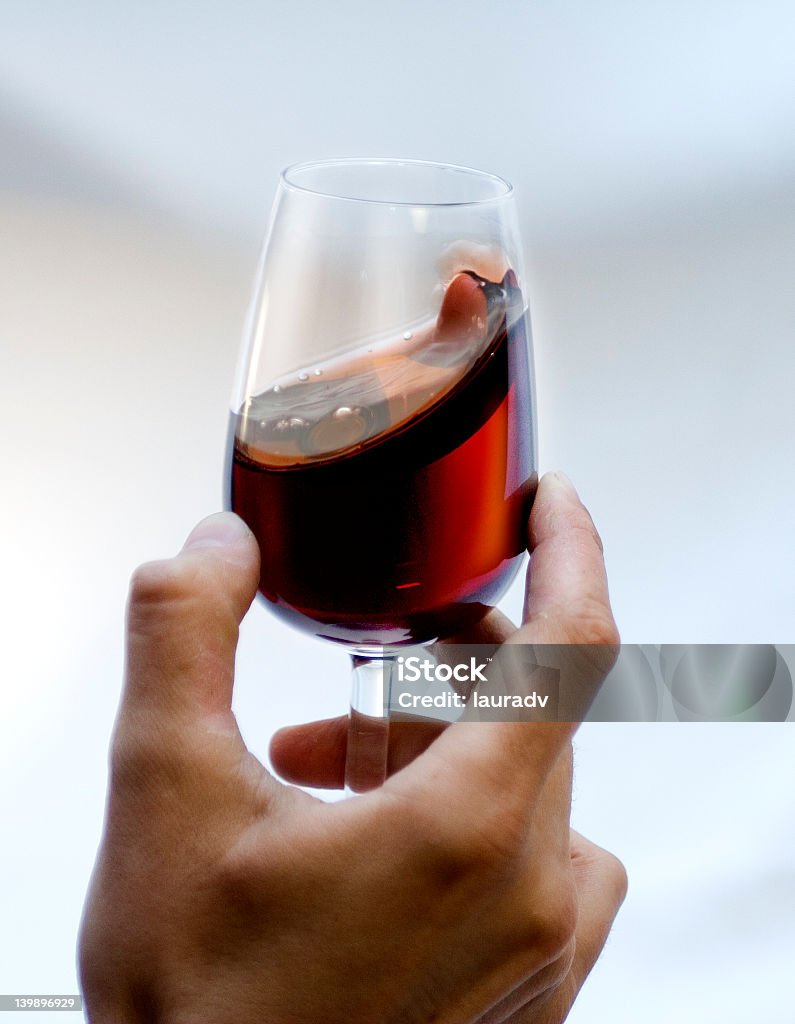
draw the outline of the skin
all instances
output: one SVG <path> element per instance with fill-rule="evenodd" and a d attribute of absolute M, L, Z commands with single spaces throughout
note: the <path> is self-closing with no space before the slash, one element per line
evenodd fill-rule
<path fill-rule="evenodd" d="M 572 723 L 461 723 L 439 734 L 406 730 L 394 750 L 393 774 L 381 788 L 329 805 L 275 779 L 246 749 L 231 710 L 237 628 L 255 594 L 259 553 L 250 531 L 230 513 L 200 523 L 175 559 L 143 565 L 133 576 L 129 605 L 126 679 L 112 745 L 110 785 L 104 833 L 85 908 L 79 946 L 81 978 L 89 1022 L 328 1024 L 440 1024 L 562 1022 L 601 950 L 626 890 L 626 875 L 618 860 L 569 829 Z M 608 600 L 601 544 L 586 510 L 565 477 L 553 473 L 542 480 L 528 527 L 533 566 L 521 630 L 494 612 L 469 640 L 602 645 L 583 671 L 583 684 L 595 689 L 614 660 L 618 639 Z M 338 785 L 344 763 L 345 723 L 337 720 L 284 729 L 272 741 L 272 762 L 284 777 L 298 783 Z"/>

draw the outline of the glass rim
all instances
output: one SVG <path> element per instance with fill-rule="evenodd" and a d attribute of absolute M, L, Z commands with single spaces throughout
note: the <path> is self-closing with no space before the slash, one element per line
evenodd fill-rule
<path fill-rule="evenodd" d="M 280 184 L 291 191 L 304 193 L 322 198 L 354 203 L 392 207 L 423 208 L 456 208 L 487 205 L 502 202 L 512 197 L 514 189 L 510 182 L 496 174 L 467 166 L 438 161 L 388 157 L 353 157 L 322 159 L 296 162 L 287 166 L 280 174 Z M 404 166 L 453 171 L 493 182 L 501 189 L 496 195 L 473 199 L 433 202 L 364 198 L 300 184 L 292 178 L 296 173 L 316 168 L 328 168 L 365 165 Z"/>

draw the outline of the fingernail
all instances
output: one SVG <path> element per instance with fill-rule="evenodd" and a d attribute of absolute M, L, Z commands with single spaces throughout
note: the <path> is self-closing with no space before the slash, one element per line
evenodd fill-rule
<path fill-rule="evenodd" d="M 192 531 L 183 545 L 183 550 L 232 546 L 240 543 L 252 535 L 246 523 L 232 512 L 222 512 L 210 516 L 201 521 Z"/>
<path fill-rule="evenodd" d="M 555 485 L 560 487 L 565 490 L 578 501 L 580 500 L 578 492 L 569 478 L 563 471 L 554 471 L 546 474 Z"/>

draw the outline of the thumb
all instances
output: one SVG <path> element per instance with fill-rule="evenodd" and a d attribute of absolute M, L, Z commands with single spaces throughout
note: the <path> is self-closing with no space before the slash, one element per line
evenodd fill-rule
<path fill-rule="evenodd" d="M 230 709 L 238 627 L 256 592 L 259 570 L 259 554 L 255 538 L 244 522 L 230 512 L 209 516 L 193 530 L 180 553 L 174 558 L 144 564 L 135 571 L 131 580 L 127 621 L 127 656 L 122 713 L 146 706 L 161 713 L 189 718 Z"/>

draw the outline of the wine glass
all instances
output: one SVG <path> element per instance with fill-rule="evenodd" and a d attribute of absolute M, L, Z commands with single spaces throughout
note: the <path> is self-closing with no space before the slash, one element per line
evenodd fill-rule
<path fill-rule="evenodd" d="M 259 594 L 276 615 L 313 635 L 349 647 L 354 667 L 346 773 L 346 786 L 355 792 L 374 787 L 385 779 L 388 742 L 388 690 L 397 653 L 406 645 L 422 645 L 466 631 L 502 596 L 520 565 L 525 547 L 525 524 L 536 480 L 535 417 L 527 308 L 523 296 L 520 242 L 511 185 L 494 175 L 454 165 L 399 159 L 351 159 L 311 162 L 289 167 L 281 176 L 260 263 L 242 350 L 230 426 L 229 506 L 247 522 L 262 548 Z"/>

